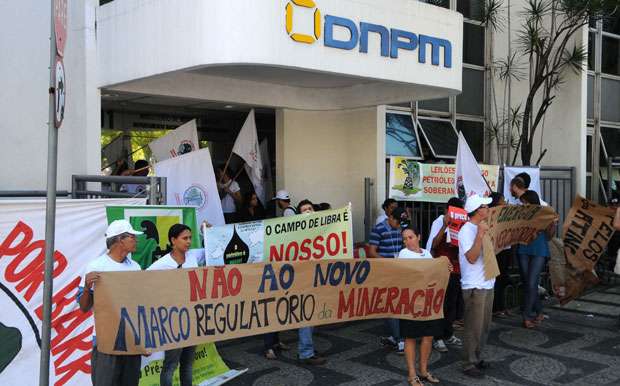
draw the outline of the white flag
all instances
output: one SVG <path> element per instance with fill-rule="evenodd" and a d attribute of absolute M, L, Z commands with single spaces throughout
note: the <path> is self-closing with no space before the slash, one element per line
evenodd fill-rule
<path fill-rule="evenodd" d="M 196 120 L 192 120 L 169 132 L 169 133 L 162 137 L 149 143 L 149 148 L 151 149 L 153 157 L 159 162 L 194 151 L 199 149 Z"/>
<path fill-rule="evenodd" d="M 167 177 L 167 205 L 186 205 L 195 207 L 197 220 L 200 225 L 205 220 L 213 225 L 224 225 L 224 218 L 209 150 L 206 148 L 156 163 L 154 167 L 156 176 L 161 177 Z"/>
<path fill-rule="evenodd" d="M 252 108 L 234 144 L 232 152 L 241 157 L 245 162 L 245 169 L 247 174 L 253 185 L 258 198 L 265 206 L 265 195 L 263 181 L 263 163 L 261 157 L 261 152 L 259 146 L 255 120 L 254 110 Z"/>
<path fill-rule="evenodd" d="M 458 147 L 456 161 L 456 167 L 455 190 L 460 198 L 464 200 L 471 195 L 476 194 L 484 197 L 489 196 L 491 192 L 486 182 L 475 158 L 462 133 L 463 132 L 459 132 Z"/>
<path fill-rule="evenodd" d="M 263 178 L 264 195 L 267 200 L 274 196 L 273 187 L 273 180 L 271 170 L 270 160 L 268 146 L 268 142 L 265 138 L 260 144 L 260 151 L 263 168 Z"/>

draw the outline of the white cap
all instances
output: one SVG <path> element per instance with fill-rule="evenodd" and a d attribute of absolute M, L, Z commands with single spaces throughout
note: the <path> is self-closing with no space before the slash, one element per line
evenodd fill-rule
<path fill-rule="evenodd" d="M 104 237 L 109 238 L 120 235 L 124 233 L 129 233 L 135 235 L 140 235 L 144 232 L 134 230 L 129 221 L 125 220 L 116 220 L 109 224 Z"/>
<path fill-rule="evenodd" d="M 467 213 L 472 213 L 483 205 L 488 205 L 492 202 L 492 198 L 488 197 L 482 197 L 479 195 L 475 194 L 467 198 L 464 208 Z"/>
<path fill-rule="evenodd" d="M 287 190 L 279 190 L 273 200 L 290 200 L 290 196 Z"/>

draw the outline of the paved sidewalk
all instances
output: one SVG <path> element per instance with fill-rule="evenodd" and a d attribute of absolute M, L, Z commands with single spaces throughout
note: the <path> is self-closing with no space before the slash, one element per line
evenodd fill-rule
<path fill-rule="evenodd" d="M 590 293 L 564 307 L 550 306 L 544 311 L 549 317 L 538 330 L 527 330 L 520 327 L 520 319 L 517 315 L 506 319 L 494 319 L 488 347 L 485 354 L 493 365 L 485 379 L 477 380 L 466 377 L 460 371 L 460 349 L 453 348 L 446 354 L 432 353 L 430 370 L 446 385 L 620 385 L 620 329 L 617 322 L 620 311 L 620 287 L 606 287 Z M 328 362 L 325 366 L 301 366 L 296 363 L 297 331 L 288 331 L 281 334 L 282 340 L 292 346 L 292 350 L 283 354 L 279 360 L 266 360 L 262 355 L 262 337 L 256 337 L 237 340 L 218 344 L 220 353 L 231 368 L 249 368 L 248 372 L 227 385 L 279 386 L 284 385 L 351 386 L 369 385 L 386 386 L 406 384 L 406 365 L 403 357 L 382 348 L 377 337 L 383 333 L 383 324 L 378 321 L 366 321 L 318 328 L 315 333 L 315 344 L 317 351 L 327 354 Z"/>

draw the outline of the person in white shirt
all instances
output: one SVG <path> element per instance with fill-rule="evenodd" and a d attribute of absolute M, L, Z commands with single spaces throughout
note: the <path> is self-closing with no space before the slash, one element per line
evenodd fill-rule
<path fill-rule="evenodd" d="M 398 202 L 391 198 L 389 198 L 384 201 L 382 205 L 383 213 L 378 216 L 375 222 L 375 226 L 381 223 L 386 221 L 392 212 L 397 206 L 398 208 Z"/>
<path fill-rule="evenodd" d="M 275 200 L 276 204 L 282 211 L 282 217 L 294 216 L 299 213 L 297 211 L 291 204 L 290 194 L 285 190 L 279 190 L 273 200 Z"/>
<path fill-rule="evenodd" d="M 241 205 L 242 201 L 241 190 L 238 183 L 230 177 L 228 171 L 225 171 L 223 167 L 218 167 L 216 171 L 216 175 L 218 182 L 218 189 L 221 199 L 222 210 L 227 224 L 234 223 L 237 221 L 237 205 Z"/>
<path fill-rule="evenodd" d="M 404 344 L 404 350 L 408 371 L 408 380 L 409 384 L 415 386 L 424 385 L 424 382 L 435 383 L 441 382 L 428 371 L 428 364 L 432 348 L 433 337 L 440 335 L 443 331 L 444 319 L 425 321 L 415 321 L 402 319 L 400 322 L 400 336 L 405 339 Z M 420 247 L 420 232 L 414 227 L 410 225 L 402 231 L 402 237 L 405 248 L 400 251 L 398 255 L 398 259 L 434 259 L 429 251 L 425 250 Z M 417 375 L 415 366 L 416 358 L 416 339 L 421 339 L 420 352 L 420 376 Z"/>
<path fill-rule="evenodd" d="M 183 224 L 175 224 L 169 229 L 168 236 L 168 240 L 172 248 L 171 252 L 153 263 L 147 270 L 162 270 L 188 268 L 197 268 L 198 264 L 195 257 L 188 252 L 191 246 L 192 238 L 191 228 Z M 175 370 L 179 365 L 179 374 L 181 386 L 192 386 L 192 372 L 196 346 L 191 346 L 178 349 L 167 350 L 164 357 L 163 368 L 160 374 L 160 386 L 172 386 L 172 379 Z"/>
<path fill-rule="evenodd" d="M 115 220 L 108 227 L 105 234 L 107 251 L 105 254 L 90 262 L 86 267 L 83 287 L 79 288 L 77 300 L 82 311 L 87 312 L 92 309 L 94 302 L 94 289 L 96 284 L 100 279 L 100 272 L 117 271 L 141 271 L 141 266 L 131 259 L 130 253 L 135 252 L 137 244 L 136 237 L 144 232 L 134 230 L 128 220 Z M 96 335 L 93 335 L 93 346 L 91 360 L 91 379 L 94 386 L 137 386 L 139 382 L 141 359 L 141 355 L 113 355 L 97 352 Z"/>
<path fill-rule="evenodd" d="M 488 205 L 492 202 L 492 198 L 484 198 L 478 195 L 468 197 L 464 207 L 470 219 L 461 229 L 458 234 L 459 246 L 459 260 L 461 272 L 461 281 L 464 304 L 464 355 L 465 359 L 464 374 L 478 378 L 485 376 L 483 371 L 490 366 L 480 357 L 487 340 L 492 314 L 495 278 L 486 281 L 483 256 L 483 238 L 489 228 L 485 221 L 489 214 Z"/>

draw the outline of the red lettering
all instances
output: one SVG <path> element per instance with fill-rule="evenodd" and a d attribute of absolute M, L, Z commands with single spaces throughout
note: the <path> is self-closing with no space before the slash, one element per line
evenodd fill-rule
<path fill-rule="evenodd" d="M 279 251 L 277 246 L 271 245 L 270 248 L 269 260 L 272 262 L 275 261 L 283 261 L 284 252 L 283 249 L 283 245 L 279 245 Z"/>
<path fill-rule="evenodd" d="M 311 252 L 312 252 L 309 246 L 313 243 L 311 239 L 305 239 L 302 243 L 300 248 L 301 254 L 299 257 L 300 262 L 301 261 L 305 261 L 310 260 L 311 256 Z"/>
<path fill-rule="evenodd" d="M 313 247 L 315 251 L 312 255 L 315 259 L 320 259 L 324 257 L 325 253 L 325 247 L 323 244 L 324 239 L 322 236 L 318 236 L 314 239 L 313 243 Z"/>
<path fill-rule="evenodd" d="M 340 249 L 340 239 L 337 234 L 333 233 L 332 233 L 328 235 L 326 245 L 327 243 L 327 251 L 329 256 L 333 256 L 337 255 Z"/>
<path fill-rule="evenodd" d="M 188 271 L 189 282 L 190 286 L 190 301 L 194 302 L 200 299 L 205 299 L 206 297 L 207 270 L 208 269 L 202 269 L 202 283 L 199 279 L 195 271 Z"/>
<path fill-rule="evenodd" d="M 445 294 L 445 290 L 444 289 L 440 289 L 435 295 L 433 302 L 433 310 L 435 314 L 439 314 L 443 310 L 443 306 Z"/>
<path fill-rule="evenodd" d="M 399 289 L 396 287 L 390 287 L 388 290 L 387 298 L 386 303 L 386 308 L 383 312 L 392 313 L 396 313 L 393 302 L 398 298 L 399 293 Z"/>
<path fill-rule="evenodd" d="M 353 318 L 355 307 L 354 308 L 355 300 L 355 289 L 352 289 L 349 294 L 346 300 L 343 291 L 339 292 L 338 316 L 338 319 L 342 319 L 343 314 L 347 312 L 349 313 L 349 318 Z"/>
<path fill-rule="evenodd" d="M 413 294 L 410 302 L 412 311 L 413 311 L 412 316 L 416 317 L 420 316 L 422 312 L 420 311 L 415 311 L 416 309 L 415 304 L 417 300 L 418 297 L 423 297 L 424 295 L 424 291 L 422 290 L 416 290 Z"/>
<path fill-rule="evenodd" d="M 53 307 L 51 317 L 53 319 L 57 318 L 61 313 L 65 307 L 70 306 L 75 306 L 75 292 L 78 288 L 81 280 L 80 276 L 76 278 L 53 296 L 52 301 Z M 39 319 L 43 320 L 43 307 L 41 306 L 34 310 Z"/>
<path fill-rule="evenodd" d="M 218 288 L 221 288 L 222 292 L 221 297 L 224 298 L 229 296 L 228 287 L 226 281 L 226 277 L 223 268 L 219 267 L 214 270 L 214 275 L 211 296 L 212 299 L 216 299 L 220 297 L 219 295 Z"/>
<path fill-rule="evenodd" d="M 55 386 L 62 386 L 74 377 L 76 373 L 82 372 L 86 374 L 90 374 L 91 373 L 89 360 L 90 362 L 91 352 L 86 353 L 86 354 L 65 366 L 59 367 L 56 368 L 56 375 L 64 374 L 60 379 L 55 382 Z"/>
<path fill-rule="evenodd" d="M 231 296 L 237 296 L 240 292 L 242 285 L 243 278 L 241 273 L 238 268 L 233 268 L 229 271 L 228 278 L 228 290 Z"/>
<path fill-rule="evenodd" d="M 297 256 L 299 252 L 299 246 L 297 242 L 296 241 L 292 241 L 287 245 L 286 250 L 286 257 L 287 261 L 295 261 L 297 260 Z"/>

